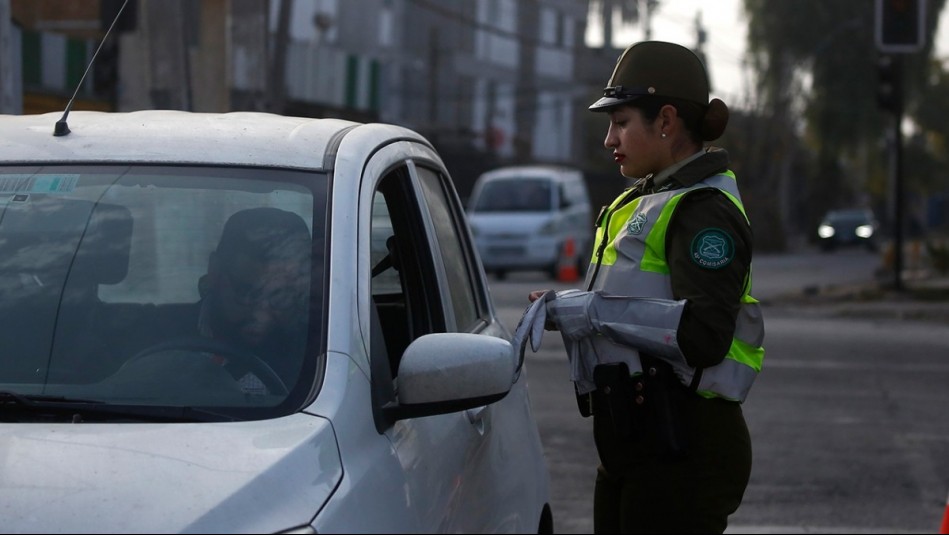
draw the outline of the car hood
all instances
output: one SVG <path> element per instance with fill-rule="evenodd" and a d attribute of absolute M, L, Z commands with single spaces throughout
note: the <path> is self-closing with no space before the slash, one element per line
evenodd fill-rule
<path fill-rule="evenodd" d="M 505 233 L 528 234 L 534 232 L 552 219 L 553 215 L 549 212 L 477 212 L 468 214 L 469 224 L 479 231 L 494 233 Z"/>
<path fill-rule="evenodd" d="M 0 523 L 4 532 L 75 533 L 165 532 L 270 533 L 308 524 L 342 478 L 341 462 L 332 428 L 326 419 L 298 413 L 281 419 L 231 423 L 145 424 L 0 424 Z"/>

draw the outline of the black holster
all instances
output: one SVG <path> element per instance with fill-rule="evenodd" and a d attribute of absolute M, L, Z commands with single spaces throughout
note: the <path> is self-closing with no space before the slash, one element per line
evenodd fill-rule
<path fill-rule="evenodd" d="M 656 436 L 658 450 L 667 454 L 673 458 L 680 458 L 686 455 L 688 448 L 687 430 L 690 413 L 686 405 L 693 395 L 681 382 L 675 374 L 671 365 L 660 359 L 642 355 L 641 360 L 643 367 L 646 397 L 652 423 L 651 427 Z"/>
<path fill-rule="evenodd" d="M 594 394 L 593 410 L 599 418 L 608 418 L 612 424 L 615 435 L 622 438 L 631 438 L 638 435 L 636 427 L 637 413 L 643 412 L 636 406 L 634 381 L 630 374 L 628 367 L 625 363 L 611 363 L 594 366 L 594 382 L 597 388 Z"/>
<path fill-rule="evenodd" d="M 671 366 L 662 360 L 642 355 L 643 374 L 631 377 L 626 363 L 599 364 L 594 369 L 594 379 L 597 389 L 595 393 L 593 406 L 598 418 L 608 418 L 617 437 L 624 439 L 652 438 L 659 454 L 672 458 L 682 458 L 687 452 L 688 446 L 687 433 L 689 412 L 686 405 L 692 395 L 681 383 L 675 375 Z"/>

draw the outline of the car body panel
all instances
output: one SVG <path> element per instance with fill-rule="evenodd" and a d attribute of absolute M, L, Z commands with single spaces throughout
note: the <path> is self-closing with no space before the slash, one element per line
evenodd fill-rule
<path fill-rule="evenodd" d="M 70 122 L 71 134 L 54 138 L 52 126 L 62 115 L 58 113 L 26 116 L 4 116 L 0 124 L 0 138 L 8 145 L 4 161 L 32 163 L 72 161 L 77 162 L 113 162 L 207 164 L 267 166 L 312 169 L 323 169 L 323 155 L 332 148 L 333 138 L 343 131 L 358 124 L 330 118 L 316 123 L 309 119 L 278 116 L 256 112 L 234 112 L 225 114 L 193 113 L 189 115 L 186 135 L 182 135 L 182 115 L 176 112 L 151 110 L 116 114 L 101 112 L 72 112 Z M 143 144 L 142 139 L 148 139 L 151 143 Z"/>
<path fill-rule="evenodd" d="M 327 420 L 301 413 L 274 420 L 225 423 L 180 424 L 54 424 L 0 425 L 0 471 L 3 475 L 0 510 L 4 532 L 132 533 L 201 532 L 268 533 L 295 527 L 287 519 L 305 520 L 314 513 L 313 506 L 324 502 L 340 481 L 343 471 L 332 428 Z"/>
<path fill-rule="evenodd" d="M 485 504 L 487 496 L 473 496 L 460 481 L 482 481 L 488 475 L 471 473 L 483 471 L 485 466 L 499 464 L 493 458 L 498 447 L 484 443 L 484 427 L 494 420 L 493 413 L 514 410 L 526 401 L 526 381 L 522 379 L 503 400 L 486 408 L 396 422 L 385 434 L 391 444 L 405 482 L 399 495 L 407 504 L 418 503 L 430 504 L 423 510 L 418 510 L 418 526 L 435 526 L 436 531 L 454 530 L 467 531 L 518 531 L 536 529 L 534 518 L 517 518 L 513 523 L 510 515 L 496 519 L 487 517 L 478 509 L 503 510 L 515 499 L 511 496 Z M 354 338 L 344 321 L 336 325 L 330 320 L 328 348 L 332 351 L 348 355 L 364 374 L 370 375 L 367 343 L 370 338 L 370 288 L 363 282 L 368 281 L 372 194 L 382 175 L 410 157 L 415 161 L 439 167 L 444 167 L 433 149 L 423 144 L 399 141 L 367 154 L 368 162 L 351 155 L 367 145 L 361 137 L 366 134 L 357 130 L 350 133 L 341 143 L 335 168 L 337 174 L 352 173 L 361 168 L 363 178 L 359 190 L 358 215 L 334 210 L 332 226 L 353 226 L 359 221 L 359 240 L 331 243 L 332 273 L 338 273 L 330 287 L 330 308 L 340 311 L 340 318 L 355 318 L 362 331 L 362 338 Z M 522 453 L 527 454 L 540 446 L 539 435 L 512 422 L 506 424 L 487 436 L 510 436 L 525 446 Z M 366 517 L 358 515 L 336 523 L 317 519 L 316 529 L 360 531 Z M 333 205 L 342 207 L 354 201 L 352 189 L 335 188 Z M 508 337 L 510 333 L 495 319 L 481 331 L 488 336 Z M 528 480 L 540 480 L 542 488 L 547 486 L 547 474 L 528 468 Z M 435 443 L 443 454 L 435 463 L 425 459 Z M 322 517 L 329 517 L 336 508 L 332 499 Z M 464 507 L 465 499 L 482 504 L 479 508 Z M 365 445 L 366 437 L 353 437 L 352 447 L 361 442 Z M 532 467 L 536 462 L 524 458 L 521 467 Z M 514 484 L 532 488 L 534 481 L 525 485 L 523 480 Z M 490 477 L 510 478 L 509 474 L 494 474 Z M 416 531 L 417 526 L 405 525 L 407 531 Z M 427 437 L 435 442 L 427 443 L 422 440 Z M 393 525 L 393 530 L 402 531 L 401 527 Z M 340 512 L 341 518 L 352 513 Z M 346 439 L 341 430 L 341 444 Z M 478 271 L 484 285 L 483 272 Z M 413 184 L 418 178 L 412 174 Z M 341 447 L 345 454 L 349 447 Z M 353 276 L 354 263 L 357 276 Z"/>
<path fill-rule="evenodd" d="M 477 228 L 479 254 L 487 270 L 503 268 L 512 269 L 545 269 L 555 264 L 560 256 L 563 237 L 560 232 L 544 233 L 540 231 L 543 226 L 551 222 L 550 214 L 507 212 L 500 212 L 489 214 L 469 214 L 470 223 Z"/>
<path fill-rule="evenodd" d="M 559 264 L 569 262 L 582 271 L 588 265 L 592 219 L 591 207 L 582 172 L 576 169 L 554 166 L 528 165 L 503 167 L 484 173 L 477 179 L 468 202 L 467 213 L 485 270 L 498 273 L 517 270 L 544 270 L 555 275 Z M 538 184 L 544 185 L 546 190 L 541 198 L 529 193 Z M 499 186 L 505 189 L 503 194 L 492 196 L 491 189 Z M 572 250 L 573 258 L 565 258 Z"/>

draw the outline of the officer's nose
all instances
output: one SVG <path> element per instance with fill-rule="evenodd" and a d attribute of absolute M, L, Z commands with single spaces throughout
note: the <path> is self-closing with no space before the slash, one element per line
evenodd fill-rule
<path fill-rule="evenodd" d="M 608 149 L 612 149 L 618 146 L 618 135 L 615 133 L 613 124 L 611 123 L 607 131 L 606 136 L 604 140 L 604 147 Z"/>

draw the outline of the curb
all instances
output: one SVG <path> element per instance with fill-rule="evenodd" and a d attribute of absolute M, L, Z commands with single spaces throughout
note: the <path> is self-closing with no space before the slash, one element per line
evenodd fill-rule
<path fill-rule="evenodd" d="M 798 291 L 761 300 L 763 307 L 775 309 L 786 309 L 829 316 L 876 319 L 926 321 L 949 324 L 949 277 L 942 276 L 905 281 L 903 291 L 896 291 L 891 283 L 875 282 L 847 285 L 809 286 Z"/>

